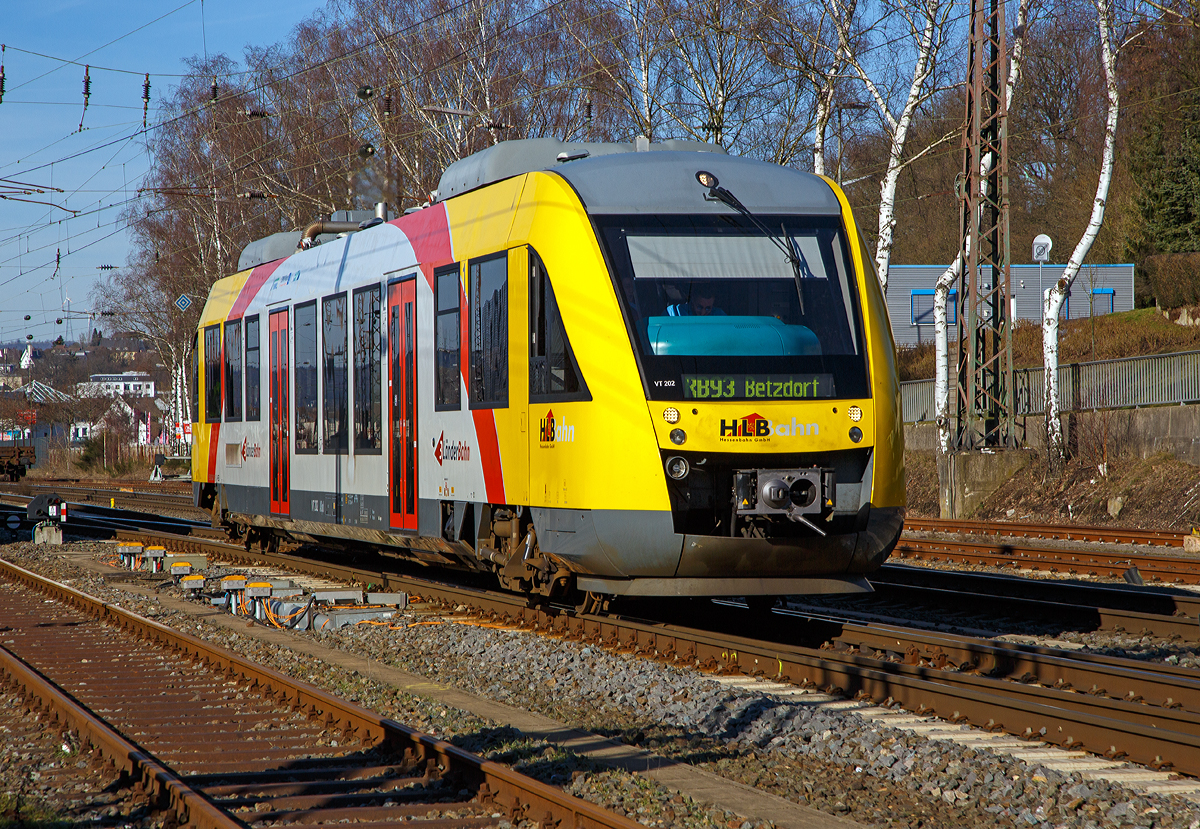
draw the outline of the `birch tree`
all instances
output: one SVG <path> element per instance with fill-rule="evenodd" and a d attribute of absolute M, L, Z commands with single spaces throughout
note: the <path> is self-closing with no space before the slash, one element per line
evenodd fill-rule
<path fill-rule="evenodd" d="M 914 56 L 911 73 L 907 77 L 907 89 L 903 95 L 894 95 L 888 87 L 874 76 L 858 54 L 847 55 L 848 66 L 865 87 L 882 123 L 888 146 L 888 155 L 880 186 L 875 263 L 882 289 L 886 294 L 896 218 L 895 203 L 897 184 L 903 169 L 958 133 L 950 134 L 934 141 L 916 153 L 908 153 L 906 144 L 912 121 L 918 110 L 937 90 L 934 80 L 940 50 L 949 35 L 949 20 L 953 5 L 942 0 L 895 0 L 888 10 L 888 16 L 899 22 Z"/>
<path fill-rule="evenodd" d="M 1119 46 L 1114 44 L 1115 17 L 1112 0 L 1095 0 L 1096 21 L 1107 100 L 1107 107 L 1101 163 L 1089 221 L 1059 280 L 1045 292 L 1043 299 L 1043 352 L 1047 455 L 1052 467 L 1060 466 L 1066 456 L 1060 417 L 1060 402 L 1058 376 L 1058 340 L 1059 316 L 1070 289 L 1102 226 L 1112 177 L 1120 99 L 1116 68 Z"/>
<path fill-rule="evenodd" d="M 555 16 L 558 26 L 568 34 L 580 54 L 592 67 L 588 81 L 591 88 L 602 87 L 608 90 L 615 113 L 609 128 L 627 141 L 641 135 L 653 142 L 664 138 L 667 121 L 664 109 L 672 88 L 673 58 L 667 21 L 672 12 L 664 0 L 607 0 L 595 5 L 585 4 L 589 11 L 581 14 L 574 6 L 564 5 Z"/>
<path fill-rule="evenodd" d="M 865 35 L 858 30 L 858 0 L 832 0 L 814 4 L 801 2 L 786 2 L 771 9 L 767 15 L 769 21 L 762 36 L 765 59 L 785 73 L 785 84 L 797 102 L 803 100 L 809 113 L 801 128 L 783 131 L 771 160 L 780 164 L 792 164 L 798 153 L 792 147 L 797 142 L 809 137 L 813 173 L 825 176 L 827 134 L 837 103 L 838 92 L 845 87 L 847 58 Z"/>
<path fill-rule="evenodd" d="M 766 134 L 759 127 L 773 118 L 768 91 L 773 82 L 762 59 L 757 43 L 763 20 L 757 6 L 713 0 L 677 0 L 678 5 L 665 20 L 665 27 L 670 36 L 673 100 L 663 105 L 666 118 L 686 137 L 719 145 L 740 155 L 762 157 Z"/>

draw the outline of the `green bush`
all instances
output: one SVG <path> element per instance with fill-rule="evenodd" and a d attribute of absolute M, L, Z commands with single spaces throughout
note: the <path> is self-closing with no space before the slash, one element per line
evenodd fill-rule
<path fill-rule="evenodd" d="M 105 464 L 103 438 L 97 434 L 88 438 L 85 442 L 80 456 L 76 463 L 82 469 L 89 472 L 104 468 Z"/>
<path fill-rule="evenodd" d="M 1200 304 L 1200 252 L 1158 254 L 1147 257 L 1140 263 L 1159 307 L 1169 309 Z"/>

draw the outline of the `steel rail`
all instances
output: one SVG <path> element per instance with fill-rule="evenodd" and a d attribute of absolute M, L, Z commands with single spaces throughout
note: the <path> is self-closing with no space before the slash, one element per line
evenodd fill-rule
<path fill-rule="evenodd" d="M 75 503 L 109 506 L 121 505 L 141 510 L 156 505 L 174 509 L 195 509 L 193 497 L 190 493 L 167 492 L 150 489 L 140 490 L 71 485 L 17 483 L 0 486 L 0 495 L 30 498 L 37 494 L 53 494 Z"/>
<path fill-rule="evenodd" d="M 0 572 L 5 578 L 49 596 L 66 605 L 185 658 L 195 660 L 228 677 L 240 677 L 250 682 L 254 691 L 324 723 L 327 728 L 338 729 L 367 746 L 380 747 L 410 757 L 440 777 L 450 775 L 473 786 L 480 803 L 504 808 L 514 825 L 524 819 L 540 821 L 543 826 L 560 825 L 582 829 L 642 829 L 638 823 L 525 776 L 505 766 L 481 758 L 314 687 L 309 686 L 224 649 L 102 601 L 13 564 L 0 560 Z M 286 819 L 288 813 L 261 813 L 275 815 L 275 819 Z"/>
<path fill-rule="evenodd" d="M 905 520 L 905 530 L 911 532 L 958 533 L 1061 540 L 1155 545 L 1177 547 L 1182 547 L 1187 533 L 1164 530 L 1145 530 L 1134 528 L 1091 525 L 1059 525 L 1024 522 L 929 518 L 907 516 Z"/>
<path fill-rule="evenodd" d="M 93 749 L 129 777 L 137 780 L 144 793 L 160 808 L 166 803 L 180 823 L 205 829 L 244 829 L 244 825 L 219 809 L 151 755 L 143 751 L 81 705 L 43 675 L 0 644 L 0 669 L 7 677 L 9 684 L 17 687 L 31 703 L 53 717 L 64 731 L 72 731 L 80 736 L 82 745 Z"/>
<path fill-rule="evenodd" d="M 894 559 L 910 559 L 957 564 L 980 564 L 1003 567 L 1022 568 L 1075 575 L 1120 576 L 1135 566 L 1143 578 L 1149 581 L 1200 584 L 1200 558 L 1103 552 L 1090 549 L 1040 547 L 943 539 L 919 539 L 903 536 L 893 552 Z"/>
<path fill-rule="evenodd" d="M 1164 638 L 1178 637 L 1191 641 L 1200 640 L 1200 595 L 1175 592 L 1148 587 L 1133 587 L 1028 579 L 988 573 L 953 571 L 893 564 L 886 564 L 871 576 L 875 597 L 884 601 L 916 601 L 945 611 L 959 609 L 967 613 L 977 613 L 983 608 L 991 615 L 1035 619 L 1047 618 L 1077 631 L 1109 631 L 1148 634 Z"/>
<path fill-rule="evenodd" d="M 264 563 L 356 584 L 374 584 L 377 589 L 407 591 L 452 606 L 463 605 L 488 618 L 524 628 L 675 663 L 694 665 L 708 671 L 761 676 L 941 717 L 1070 748 L 1200 775 L 1200 727 L 1194 712 L 1143 704 L 1142 699 L 1110 699 L 1061 688 L 1043 687 L 938 668 L 928 658 L 915 664 L 897 663 L 852 652 L 791 646 L 610 616 L 599 617 L 545 605 L 532 605 L 523 597 L 441 584 L 402 575 L 280 554 L 250 553 L 230 545 L 210 545 L 209 550 L 237 563 Z M 1157 682 L 1162 672 L 1147 671 L 1147 681 Z M 1036 655 L 1023 656 L 1032 665 Z"/>
<path fill-rule="evenodd" d="M 798 611 L 800 617 L 835 627 L 826 646 L 845 649 L 849 652 L 873 652 L 874 658 L 888 658 L 908 664 L 975 673 L 985 677 L 1080 691 L 1086 694 L 1113 699 L 1132 700 L 1169 709 L 1181 709 L 1192 714 L 1200 713 L 1200 677 L 1194 671 L 1158 663 L 1142 662 L 1090 653 L 1079 653 L 1050 648 L 921 630 L 891 625 L 853 623 Z M 1200 734 L 1200 721 L 1188 716 L 1181 730 Z"/>

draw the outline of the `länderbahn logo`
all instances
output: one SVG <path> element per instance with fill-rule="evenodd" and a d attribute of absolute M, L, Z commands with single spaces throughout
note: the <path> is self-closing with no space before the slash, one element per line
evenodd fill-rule
<path fill-rule="evenodd" d="M 434 445 L 434 455 L 439 465 L 452 461 L 470 461 L 470 445 L 463 441 L 445 441 L 443 430 Z"/>
<path fill-rule="evenodd" d="M 776 423 L 756 413 L 729 420 L 724 419 L 720 421 L 720 439 L 724 441 L 754 439 L 765 440 L 775 436 L 782 437 L 819 435 L 819 425 L 815 423 L 800 423 L 793 417 L 790 423 Z"/>

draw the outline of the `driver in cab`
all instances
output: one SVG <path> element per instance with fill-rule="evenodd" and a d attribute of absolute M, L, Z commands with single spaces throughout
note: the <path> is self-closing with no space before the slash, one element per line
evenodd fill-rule
<path fill-rule="evenodd" d="M 669 316 L 681 317 L 688 316 L 724 316 L 726 312 L 715 306 L 715 294 L 711 288 L 699 287 L 692 294 L 690 302 L 683 302 L 667 306 L 665 313 Z"/>

